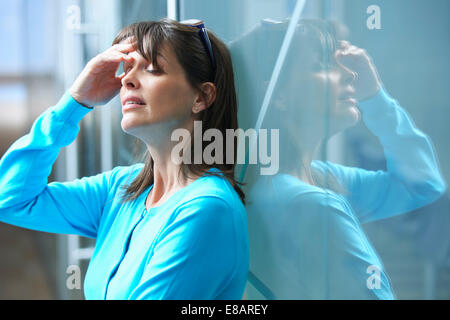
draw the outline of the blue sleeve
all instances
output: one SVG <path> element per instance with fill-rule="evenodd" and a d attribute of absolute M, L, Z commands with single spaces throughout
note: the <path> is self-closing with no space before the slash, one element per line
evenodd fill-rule
<path fill-rule="evenodd" d="M 432 143 L 428 137 L 416 127 L 413 121 L 405 110 L 401 108 L 397 101 L 391 98 L 383 88 L 375 96 L 359 104 L 366 126 L 379 140 L 384 149 L 387 171 L 370 171 L 358 168 L 353 168 L 327 162 L 315 162 L 315 167 L 321 169 L 324 173 L 328 168 L 331 172 L 348 192 L 348 199 L 362 223 L 386 218 L 411 211 L 431 203 L 438 199 L 446 191 L 446 184 L 441 175 L 437 158 Z"/>
<path fill-rule="evenodd" d="M 93 177 L 85 178 L 66 183 L 55 182 L 48 184 L 48 179 L 55 161 L 61 148 L 68 145 L 75 140 L 79 130 L 79 122 L 90 110 L 77 102 L 66 92 L 59 102 L 54 106 L 46 110 L 34 123 L 30 132 L 15 142 L 4 155 L 0 162 L 0 221 L 26 228 L 55 233 L 77 234 L 95 238 L 99 219 L 107 194 L 110 173 L 101 174 Z"/>
<path fill-rule="evenodd" d="M 296 268 L 301 274 L 296 277 L 292 275 L 292 284 L 300 286 L 302 294 L 309 299 L 394 299 L 390 283 L 383 266 L 370 244 L 354 215 L 351 208 L 343 201 L 331 193 L 311 192 L 302 194 L 295 198 L 291 205 L 289 220 L 284 231 L 290 239 L 289 246 L 293 250 L 289 253 L 296 262 Z M 368 285 L 370 278 L 370 268 L 376 268 L 379 282 L 375 289 Z"/>
<path fill-rule="evenodd" d="M 132 293 L 129 299 L 174 300 L 182 299 L 205 300 L 215 299 L 227 285 L 236 269 L 238 259 L 244 259 L 236 256 L 237 251 L 236 230 L 233 224 L 232 209 L 226 202 L 219 198 L 213 197 L 201 197 L 184 204 L 176 217 L 161 234 L 152 256 L 146 267 L 145 273 L 136 289 Z"/>

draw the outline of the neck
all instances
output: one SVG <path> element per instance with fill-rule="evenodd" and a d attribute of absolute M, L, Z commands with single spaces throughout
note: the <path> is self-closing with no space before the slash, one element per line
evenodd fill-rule
<path fill-rule="evenodd" d="M 322 139 L 318 139 L 314 141 L 308 141 L 300 144 L 300 150 L 302 150 L 302 154 L 300 158 L 301 167 L 299 173 L 299 178 L 303 181 L 309 184 L 314 185 L 314 180 L 312 176 L 311 162 L 316 158 L 322 144 Z"/>
<path fill-rule="evenodd" d="M 174 193 L 188 184 L 188 182 L 181 173 L 181 166 L 174 163 L 171 159 L 170 151 L 158 149 L 152 146 L 148 146 L 149 153 L 153 160 L 153 187 L 146 201 L 146 207 L 149 208 L 153 206 L 157 206 L 166 200 Z"/>
<path fill-rule="evenodd" d="M 284 171 L 292 175 L 309 184 L 314 185 L 314 182 L 311 171 L 311 163 L 317 156 L 320 151 L 325 139 L 322 135 L 316 134 L 311 134 L 311 132 L 300 132 L 297 130 L 296 134 L 291 136 L 284 141 L 293 141 L 292 145 L 287 147 L 290 149 L 284 151 L 281 156 L 285 158 L 285 162 L 283 166 Z"/>
<path fill-rule="evenodd" d="M 155 125 L 153 128 L 148 128 L 145 133 L 138 136 L 142 137 L 146 137 L 146 139 L 142 138 L 141 139 L 145 144 L 149 154 L 153 161 L 153 186 L 146 200 L 146 208 L 158 206 L 166 201 L 172 194 L 186 186 L 194 180 L 184 177 L 181 170 L 182 168 L 182 164 L 178 164 L 172 160 L 172 148 L 180 142 L 178 141 L 172 141 L 171 138 L 172 130 L 166 130 Z"/>

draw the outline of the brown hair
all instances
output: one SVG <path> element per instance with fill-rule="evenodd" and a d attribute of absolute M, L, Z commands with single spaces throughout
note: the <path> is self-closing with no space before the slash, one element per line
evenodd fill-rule
<path fill-rule="evenodd" d="M 130 37 L 135 38 L 137 42 L 137 51 L 157 68 L 157 55 L 162 46 L 167 44 L 173 49 L 177 58 L 185 73 L 188 82 L 201 92 L 200 85 L 205 82 L 213 81 L 216 87 L 216 99 L 209 107 L 199 113 L 199 117 L 202 122 L 203 130 L 214 128 L 220 130 L 225 138 L 227 129 L 238 129 L 237 110 L 237 101 L 234 82 L 234 73 L 232 65 L 231 56 L 227 47 L 218 37 L 208 30 L 208 33 L 216 62 L 216 68 L 215 73 L 208 54 L 196 28 L 187 26 L 175 21 L 167 19 L 162 19 L 158 21 L 137 22 L 122 29 L 112 43 L 116 44 Z M 239 185 L 241 184 L 235 178 L 235 170 L 237 143 L 237 137 L 234 137 L 234 160 L 233 164 L 218 163 L 208 164 L 204 163 L 196 164 L 192 161 L 188 164 L 182 163 L 180 170 L 185 178 L 191 173 L 197 175 L 207 175 L 224 176 L 231 184 L 245 205 L 245 196 Z M 144 167 L 138 175 L 129 185 L 125 186 L 124 201 L 131 201 L 140 196 L 144 190 L 154 182 L 153 159 L 147 154 Z M 220 169 L 219 173 L 206 171 L 213 167 Z M 190 149 L 192 158 L 194 154 L 193 142 Z M 226 155 L 226 144 L 224 143 L 224 149 L 221 155 Z M 202 152 L 207 144 L 203 141 Z"/>

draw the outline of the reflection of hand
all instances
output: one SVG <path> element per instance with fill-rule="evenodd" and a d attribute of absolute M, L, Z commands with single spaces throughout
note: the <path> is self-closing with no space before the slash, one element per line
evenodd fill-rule
<path fill-rule="evenodd" d="M 116 95 L 121 87 L 121 80 L 124 75 L 116 76 L 117 69 L 122 61 L 130 61 L 134 58 L 125 54 L 135 50 L 133 43 L 123 43 L 112 46 L 89 61 L 72 86 L 69 91 L 72 97 L 78 102 L 89 107 L 106 103 Z"/>
<path fill-rule="evenodd" d="M 356 78 L 353 83 L 355 90 L 355 99 L 361 101 L 369 98 L 375 95 L 381 87 L 381 82 L 372 60 L 365 50 L 352 45 L 346 41 L 340 41 L 340 46 L 336 52 L 336 60 L 357 74 Z"/>

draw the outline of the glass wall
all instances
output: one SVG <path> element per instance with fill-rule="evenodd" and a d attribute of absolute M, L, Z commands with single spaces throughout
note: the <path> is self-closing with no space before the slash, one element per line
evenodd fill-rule
<path fill-rule="evenodd" d="M 225 41 L 232 55 L 239 108 L 238 119 L 244 135 L 245 161 L 238 162 L 236 178 L 244 184 L 250 243 L 250 269 L 244 299 L 450 299 L 450 202 L 447 186 L 450 176 L 449 130 L 448 126 L 450 94 L 445 76 L 450 73 L 449 1 L 445 0 L 376 0 L 230 0 L 226 1 L 190 0 L 33 0 L 0 1 L 0 35 L 9 48 L 0 52 L 0 154 L 29 129 L 33 120 L 67 90 L 89 60 L 109 47 L 118 31 L 130 23 L 167 17 L 182 20 L 195 18 L 204 20 L 206 27 Z M 0 298 L 36 298 L 83 299 L 83 278 L 96 241 L 75 236 L 58 236 L 9 228 L 0 255 L 11 258 L 16 244 L 31 248 L 29 256 L 0 262 L 2 270 L 17 269 L 22 276 L 13 278 L 3 271 L 6 285 L 0 288 Z M 68 181 L 137 162 L 142 151 L 133 138 L 122 131 L 120 102 L 117 96 L 105 106 L 97 108 L 83 119 L 79 137 L 59 155 L 50 180 Z M 23 264 L 31 265 L 38 277 L 35 292 L 22 289 L 19 278 L 28 279 Z M 81 283 L 72 282 L 78 271 L 81 276 Z"/>
<path fill-rule="evenodd" d="M 449 69 L 448 5 L 446 1 L 427 2 L 423 1 L 268 1 L 180 1 L 180 19 L 200 18 L 228 44 L 233 56 L 239 102 L 239 127 L 248 130 L 247 151 L 247 162 L 239 168 L 238 178 L 245 183 L 250 239 L 250 270 L 246 294 L 246 299 L 444 299 L 449 297 L 449 275 L 448 194 L 446 187 L 449 174 L 446 166 L 449 148 L 445 123 L 448 97 L 444 78 Z"/>

